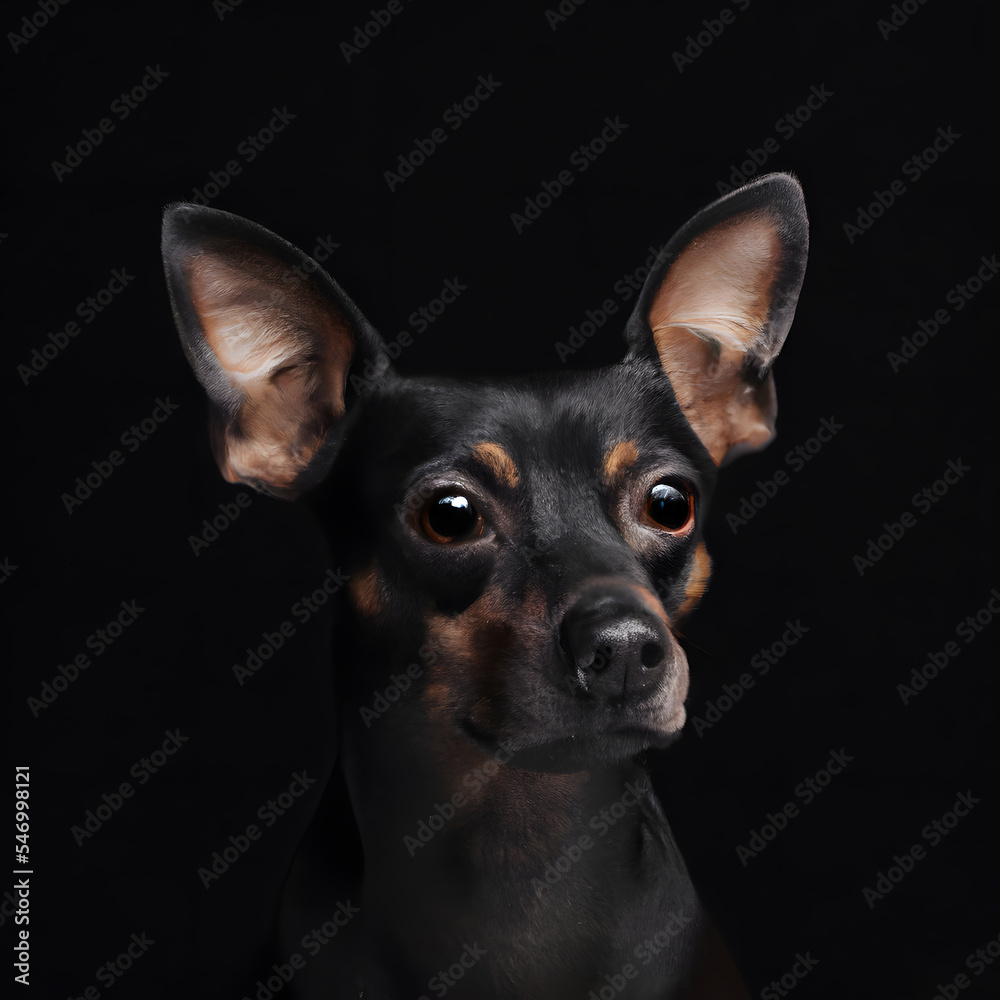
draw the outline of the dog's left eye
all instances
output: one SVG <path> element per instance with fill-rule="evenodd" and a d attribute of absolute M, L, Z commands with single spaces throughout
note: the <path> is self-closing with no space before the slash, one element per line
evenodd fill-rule
<path fill-rule="evenodd" d="M 424 506 L 421 516 L 421 525 L 428 539 L 440 544 L 451 544 L 473 540 L 481 536 L 483 529 L 483 518 L 469 498 L 457 493 L 449 493 L 432 499 Z"/>
<path fill-rule="evenodd" d="M 658 483 L 650 489 L 645 506 L 645 514 L 657 526 L 675 534 L 681 533 L 693 523 L 694 513 L 694 498 L 691 492 L 681 487 L 666 483 Z"/>

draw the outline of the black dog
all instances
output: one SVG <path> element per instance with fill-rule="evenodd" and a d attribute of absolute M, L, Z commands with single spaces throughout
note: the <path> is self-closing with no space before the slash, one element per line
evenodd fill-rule
<path fill-rule="evenodd" d="M 328 996 L 402 997 L 443 996 L 534 998 L 743 996 L 723 952 L 711 951 L 711 933 L 669 828 L 635 754 L 674 741 L 684 724 L 689 669 L 674 630 L 706 588 L 710 567 L 701 526 L 720 462 L 771 439 L 776 404 L 770 369 L 790 326 L 805 266 L 808 223 L 795 179 L 775 173 L 709 205 L 677 232 L 648 276 L 625 331 L 629 351 L 622 363 L 602 370 L 506 380 L 401 379 L 391 371 L 381 338 L 337 284 L 295 248 L 247 220 L 206 208 L 176 204 L 166 213 L 163 247 L 171 301 L 187 355 L 211 402 L 213 450 L 226 479 L 287 498 L 330 476 L 330 524 L 338 561 L 352 573 L 336 643 L 343 722 L 340 758 L 365 856 L 359 937 L 339 954 Z M 371 697 L 391 680 L 404 695 L 385 713 L 373 712 Z"/>

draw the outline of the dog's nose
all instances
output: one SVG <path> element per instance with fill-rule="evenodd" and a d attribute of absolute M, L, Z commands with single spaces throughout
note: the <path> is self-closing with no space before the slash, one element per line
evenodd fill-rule
<path fill-rule="evenodd" d="M 605 585 L 582 593 L 564 616 L 561 628 L 561 640 L 568 656 L 572 684 L 577 692 L 620 704 L 630 699 L 640 700 L 653 694 L 661 685 L 673 662 L 673 644 L 663 620 L 650 609 L 637 591 L 626 585 L 610 587 Z"/>

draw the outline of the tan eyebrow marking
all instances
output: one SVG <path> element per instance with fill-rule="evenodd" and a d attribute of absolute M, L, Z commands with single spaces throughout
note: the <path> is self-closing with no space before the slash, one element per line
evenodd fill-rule
<path fill-rule="evenodd" d="M 679 619 L 686 615 L 700 600 L 707 588 L 711 570 L 711 560 L 704 543 L 700 542 L 697 547 L 694 558 L 694 565 L 691 576 L 685 590 L 685 598 L 674 615 L 675 619 Z"/>
<path fill-rule="evenodd" d="M 603 476 L 606 481 L 610 482 L 620 477 L 638 459 L 638 452 L 635 440 L 620 441 L 605 453 L 603 465 Z"/>
<path fill-rule="evenodd" d="M 494 474 L 499 481 L 512 488 L 518 485 L 520 478 L 518 469 L 512 458 L 500 445 L 493 442 L 480 442 L 473 450 L 473 454 L 476 459 Z"/>

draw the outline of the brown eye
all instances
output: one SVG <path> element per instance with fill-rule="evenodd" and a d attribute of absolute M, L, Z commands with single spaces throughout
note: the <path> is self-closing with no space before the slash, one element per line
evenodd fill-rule
<path fill-rule="evenodd" d="M 645 511 L 648 518 L 657 526 L 675 534 L 680 534 L 693 523 L 694 511 L 694 495 L 684 488 L 665 483 L 658 483 L 652 487 L 646 500 Z"/>
<path fill-rule="evenodd" d="M 459 493 L 450 493 L 431 500 L 424 506 L 421 516 L 421 525 L 427 537 L 438 544 L 453 544 L 473 540 L 482 534 L 483 520 L 481 515 L 469 498 Z"/>

